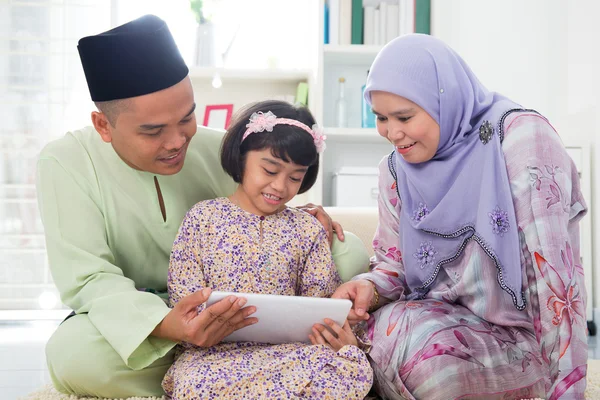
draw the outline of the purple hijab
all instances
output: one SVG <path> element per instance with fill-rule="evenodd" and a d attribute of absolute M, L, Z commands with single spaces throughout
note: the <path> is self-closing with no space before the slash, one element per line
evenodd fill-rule
<path fill-rule="evenodd" d="M 522 277 L 517 226 L 507 171 L 501 144 L 499 124 L 506 112 L 522 107 L 497 93 L 488 91 L 479 81 L 463 60 L 443 42 L 428 35 L 415 34 L 400 37 L 388 43 L 377 56 L 368 76 L 364 98 L 370 103 L 370 91 L 384 91 L 404 97 L 422 107 L 440 126 L 440 142 L 435 156 L 429 161 L 418 164 L 407 163 L 396 151 L 389 157 L 390 170 L 396 179 L 398 194 L 402 202 L 399 233 L 407 283 L 412 292 L 409 299 L 423 298 L 442 267 L 458 258 L 470 240 L 475 240 L 496 265 L 499 285 L 510 295 L 517 309 L 524 309 L 525 303 L 522 291 Z"/>

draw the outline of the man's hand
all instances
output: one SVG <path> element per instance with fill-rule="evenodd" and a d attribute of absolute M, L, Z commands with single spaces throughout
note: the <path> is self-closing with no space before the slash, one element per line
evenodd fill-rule
<path fill-rule="evenodd" d="M 373 285 L 369 280 L 359 279 L 361 280 L 351 281 L 345 283 L 338 287 L 331 297 L 333 298 L 348 299 L 353 302 L 353 307 L 348 316 L 348 320 L 352 326 L 363 320 L 368 320 L 369 316 L 367 312 L 374 297 L 374 290 Z"/>
<path fill-rule="evenodd" d="M 211 292 L 211 288 L 205 288 L 200 291 L 196 292 L 181 299 L 152 332 L 152 335 L 178 342 L 184 341 L 202 347 L 211 347 L 221 342 L 226 336 L 239 329 L 257 322 L 257 318 L 246 318 L 256 311 L 255 307 L 242 308 L 246 303 L 246 299 L 230 296 L 206 308 L 199 315 L 196 308 L 206 302 Z"/>
<path fill-rule="evenodd" d="M 333 242 L 333 233 L 335 233 L 340 241 L 344 241 L 344 237 L 343 230 L 340 224 L 332 220 L 330 216 L 325 212 L 322 206 L 318 206 L 311 203 L 303 206 L 296 207 L 303 211 L 307 212 L 317 218 L 324 227 L 327 233 L 328 240 L 330 247 Z"/>

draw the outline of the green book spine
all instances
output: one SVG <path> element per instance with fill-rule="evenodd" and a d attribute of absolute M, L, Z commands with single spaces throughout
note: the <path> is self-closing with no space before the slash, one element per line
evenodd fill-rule
<path fill-rule="evenodd" d="M 352 5 L 351 28 L 351 44 L 363 44 L 363 11 L 362 0 L 352 0 Z"/>
<path fill-rule="evenodd" d="M 418 33 L 430 34 L 431 30 L 430 28 L 431 20 L 430 14 L 431 8 L 431 0 L 415 0 L 415 32 Z"/>

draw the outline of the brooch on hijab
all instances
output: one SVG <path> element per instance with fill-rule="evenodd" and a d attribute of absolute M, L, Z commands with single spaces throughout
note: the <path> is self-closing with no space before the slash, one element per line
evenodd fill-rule
<path fill-rule="evenodd" d="M 413 211 L 412 221 L 419 222 L 423 220 L 429 213 L 429 211 L 426 205 L 420 202 L 418 208 Z"/>
<path fill-rule="evenodd" d="M 494 129 L 492 125 L 489 121 L 485 120 L 482 124 L 479 129 L 479 137 L 481 141 L 484 145 L 488 143 L 491 139 L 493 135 L 494 131 Z"/>
<path fill-rule="evenodd" d="M 433 246 L 431 241 L 425 241 L 427 242 L 422 242 L 420 246 L 417 250 L 413 255 L 419 265 L 420 268 L 423 269 L 426 267 L 434 264 L 436 257 L 434 256 L 438 253 Z"/>

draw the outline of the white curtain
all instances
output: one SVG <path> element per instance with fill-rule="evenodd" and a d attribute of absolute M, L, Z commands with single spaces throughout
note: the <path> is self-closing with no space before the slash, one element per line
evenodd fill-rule
<path fill-rule="evenodd" d="M 186 62 L 193 68 L 197 24 L 186 0 L 0 0 L 0 310 L 49 309 L 62 307 L 47 266 L 42 224 L 39 217 L 35 189 L 35 162 L 41 148 L 51 140 L 90 124 L 90 112 L 95 109 L 90 99 L 77 51 L 77 42 L 82 37 L 99 33 L 148 13 L 156 14 L 166 21 Z M 317 28 L 316 0 L 204 0 L 214 15 L 213 21 L 217 29 L 215 40 L 218 54 L 228 54 L 219 66 L 238 69 L 253 68 L 307 69 L 316 62 Z"/>
<path fill-rule="evenodd" d="M 41 148 L 50 140 L 63 135 L 66 131 L 89 124 L 89 113 L 92 108 L 76 48 L 78 39 L 110 28 L 110 2 L 99 0 L 36 0 L 0 0 L 0 309 L 32 309 L 61 307 L 48 270 L 44 245 L 43 230 L 39 217 L 35 194 L 35 160 Z"/>

